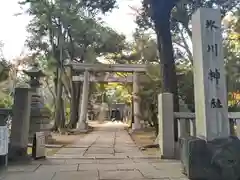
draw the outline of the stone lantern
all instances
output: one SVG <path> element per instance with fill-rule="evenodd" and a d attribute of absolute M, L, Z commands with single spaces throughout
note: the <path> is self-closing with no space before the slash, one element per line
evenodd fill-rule
<path fill-rule="evenodd" d="M 40 80 L 40 78 L 44 77 L 46 75 L 39 68 L 39 67 L 38 63 L 34 63 L 31 68 L 27 70 L 22 71 L 30 77 L 30 81 L 28 83 L 30 86 L 32 92 L 31 103 L 31 112 L 30 119 L 29 138 L 30 143 L 33 139 L 34 133 L 42 131 L 45 132 L 47 142 L 51 137 L 50 130 L 52 126 L 51 125 L 50 123 L 51 119 L 51 115 L 50 111 L 46 108 L 44 106 L 44 102 L 43 98 L 40 94 L 39 90 L 41 85 Z"/>

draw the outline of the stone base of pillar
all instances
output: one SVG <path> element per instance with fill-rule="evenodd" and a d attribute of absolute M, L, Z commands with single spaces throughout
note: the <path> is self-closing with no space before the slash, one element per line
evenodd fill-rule
<path fill-rule="evenodd" d="M 22 148 L 20 147 L 14 146 L 10 144 L 9 145 L 8 160 L 10 162 L 16 162 L 21 161 L 19 162 L 31 161 L 31 157 L 27 154 L 27 147 L 24 148 L 23 146 Z"/>
<path fill-rule="evenodd" d="M 81 122 L 77 124 L 77 129 L 82 130 L 88 129 L 88 124 L 84 121 Z"/>
<path fill-rule="evenodd" d="M 88 132 L 89 128 L 88 124 L 87 123 L 83 121 L 82 123 L 81 121 L 80 125 L 78 122 L 77 127 L 74 131 L 74 134 L 83 133 L 84 133 Z"/>
<path fill-rule="evenodd" d="M 132 130 L 135 131 L 143 129 L 142 128 L 142 124 L 140 123 L 132 123 Z"/>

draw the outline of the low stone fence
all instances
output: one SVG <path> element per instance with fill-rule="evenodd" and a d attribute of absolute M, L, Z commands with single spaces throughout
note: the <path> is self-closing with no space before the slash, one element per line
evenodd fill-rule
<path fill-rule="evenodd" d="M 196 130 L 195 113 L 187 112 L 174 112 L 173 103 L 173 98 L 172 94 L 168 93 L 164 93 L 159 95 L 158 100 L 158 117 L 159 131 L 158 140 L 161 154 L 160 155 L 162 158 L 173 159 L 179 158 L 179 141 L 175 138 L 175 134 L 174 125 L 177 120 L 178 123 L 178 137 L 188 137 L 190 136 L 195 137 L 196 135 Z M 237 123 L 239 119 L 240 121 L 240 112 L 229 112 L 228 114 L 230 131 L 230 135 L 239 136 L 240 138 L 240 125 L 238 128 Z"/>
<path fill-rule="evenodd" d="M 195 136 L 196 136 L 196 126 L 195 117 L 195 113 L 185 112 L 175 112 L 174 115 L 174 120 L 177 121 L 178 121 L 178 137 Z M 238 124 L 237 121 L 240 120 L 240 112 L 229 112 L 228 115 L 229 120 L 230 134 L 234 136 L 240 136 L 240 126 L 236 125 Z"/>

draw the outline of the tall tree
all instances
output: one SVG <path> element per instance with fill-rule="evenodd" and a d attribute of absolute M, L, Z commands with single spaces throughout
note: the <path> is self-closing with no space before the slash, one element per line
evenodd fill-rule
<path fill-rule="evenodd" d="M 177 79 L 176 75 L 175 64 L 173 54 L 172 38 L 171 35 L 170 22 L 171 12 L 177 2 L 177 0 L 151 0 L 143 2 L 143 6 L 144 8 L 149 10 L 149 14 L 151 19 L 153 23 L 154 29 L 157 35 L 158 49 L 160 56 L 160 62 L 162 77 L 162 92 L 168 92 L 173 93 L 174 97 L 174 110 L 175 112 L 179 111 L 179 107 L 177 91 Z M 177 141 L 178 135 L 178 127 L 177 123 L 174 123 L 175 136 L 175 140 Z"/>
<path fill-rule="evenodd" d="M 220 8 L 223 16 L 228 12 L 239 5 L 239 1 L 232 1 L 224 0 L 222 1 L 210 0 L 148 0 L 142 0 L 142 9 L 138 13 L 136 20 L 138 24 L 140 29 L 153 29 L 156 33 L 159 47 L 161 68 L 163 79 L 162 78 L 164 91 L 172 92 L 174 95 L 174 110 L 178 112 L 178 92 L 176 72 L 175 63 L 173 56 L 173 47 L 172 45 L 171 34 L 175 42 L 175 57 L 180 54 L 182 56 L 184 50 L 187 54 L 188 60 L 192 63 L 192 55 L 188 43 L 186 41 L 188 38 L 191 42 L 192 31 L 191 33 L 190 22 L 191 16 L 197 8 L 202 7 L 211 7 L 213 8 L 217 6 Z M 177 139 L 177 124 L 174 125 L 175 133 L 175 139 Z"/>
<path fill-rule="evenodd" d="M 180 52 L 185 55 L 186 59 L 192 64 L 191 42 L 191 38 L 192 34 L 191 29 L 191 17 L 194 12 L 200 7 L 211 8 L 220 8 L 221 10 L 222 17 L 225 17 L 226 14 L 232 11 L 234 11 L 240 7 L 240 2 L 238 1 L 220 0 L 222 1 L 214 0 L 179 0 L 176 4 L 176 6 L 172 9 L 171 14 L 171 31 L 175 53 L 179 53 Z M 151 18 L 151 13 L 150 6 L 148 6 L 149 0 L 142 0 L 142 6 L 140 9 L 132 8 L 136 12 L 137 18 L 136 16 L 136 21 L 140 29 L 145 30 L 154 30 L 154 24 Z"/>
<path fill-rule="evenodd" d="M 75 0 L 65 1 L 67 0 L 55 0 L 57 1 L 43 0 L 38 1 L 32 0 L 21 2 L 22 6 L 28 3 L 30 7 L 27 12 L 34 18 L 29 25 L 28 29 L 31 35 L 28 40 L 28 45 L 32 50 L 43 51 L 50 59 L 54 59 L 56 68 L 54 73 L 55 79 L 56 100 L 55 115 L 55 124 L 54 129 L 56 130 L 63 125 L 64 117 L 61 113 L 63 108 L 62 92 L 68 93 L 72 92 L 72 86 L 70 77 L 68 77 L 64 64 L 66 60 L 82 62 L 90 59 L 89 54 L 96 55 L 90 57 L 94 59 L 98 55 L 108 51 L 116 51 L 121 44 L 120 41 L 124 40 L 124 37 L 119 35 L 109 28 L 103 26 L 103 24 L 97 21 L 96 15 L 100 13 L 105 13 L 111 10 L 115 5 L 115 0 L 106 1 L 100 0 L 96 1 L 90 0 L 85 0 L 81 1 Z M 109 41 L 115 41 L 115 43 L 109 43 Z"/>

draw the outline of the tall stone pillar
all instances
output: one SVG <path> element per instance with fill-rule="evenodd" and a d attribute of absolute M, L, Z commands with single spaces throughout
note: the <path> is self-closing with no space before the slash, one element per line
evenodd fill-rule
<path fill-rule="evenodd" d="M 13 115 L 11 131 L 10 139 L 9 158 L 11 160 L 15 160 L 22 159 L 27 157 L 28 137 L 29 128 L 30 124 L 30 117 L 31 97 L 31 93 L 29 89 L 30 88 L 16 88 L 15 91 L 14 100 L 13 111 Z"/>
<path fill-rule="evenodd" d="M 196 130 L 197 136 L 207 140 L 212 140 L 219 137 L 226 137 L 230 136 L 229 129 L 228 110 L 227 101 L 226 78 L 225 73 L 223 50 L 222 43 L 221 20 L 221 14 L 219 9 L 201 8 L 195 12 L 192 18 L 192 28 L 193 50 L 194 64 L 193 62 L 194 82 L 195 101 L 196 119 Z"/>
<path fill-rule="evenodd" d="M 104 91 L 105 91 L 105 83 L 101 83 L 100 86 L 100 88 L 102 92 L 102 98 L 100 107 L 99 111 L 100 111 L 98 116 L 98 120 L 101 124 L 102 123 L 106 120 L 108 120 L 109 116 L 108 118 L 108 110 L 109 108 L 107 103 L 106 102 L 106 95 Z"/>
<path fill-rule="evenodd" d="M 175 157 L 175 151 L 174 132 L 174 119 L 173 100 L 173 95 L 170 93 L 163 93 L 158 95 L 158 120 L 159 128 L 158 141 L 160 148 L 160 152 L 161 158 L 172 159 Z"/>
<path fill-rule="evenodd" d="M 88 104 L 88 100 L 89 84 L 89 72 L 87 71 L 84 72 L 84 77 L 83 88 L 81 101 L 80 108 L 81 108 L 78 124 L 78 128 L 79 130 L 83 130 L 87 129 L 87 124 L 86 122 L 87 118 Z"/>
<path fill-rule="evenodd" d="M 140 102 L 141 100 L 139 96 L 138 95 L 138 94 L 140 90 L 139 84 L 138 75 L 135 71 L 133 74 L 133 109 L 134 123 L 132 128 L 135 130 L 140 129 L 141 129 L 141 125 L 140 121 L 141 115 Z"/>

